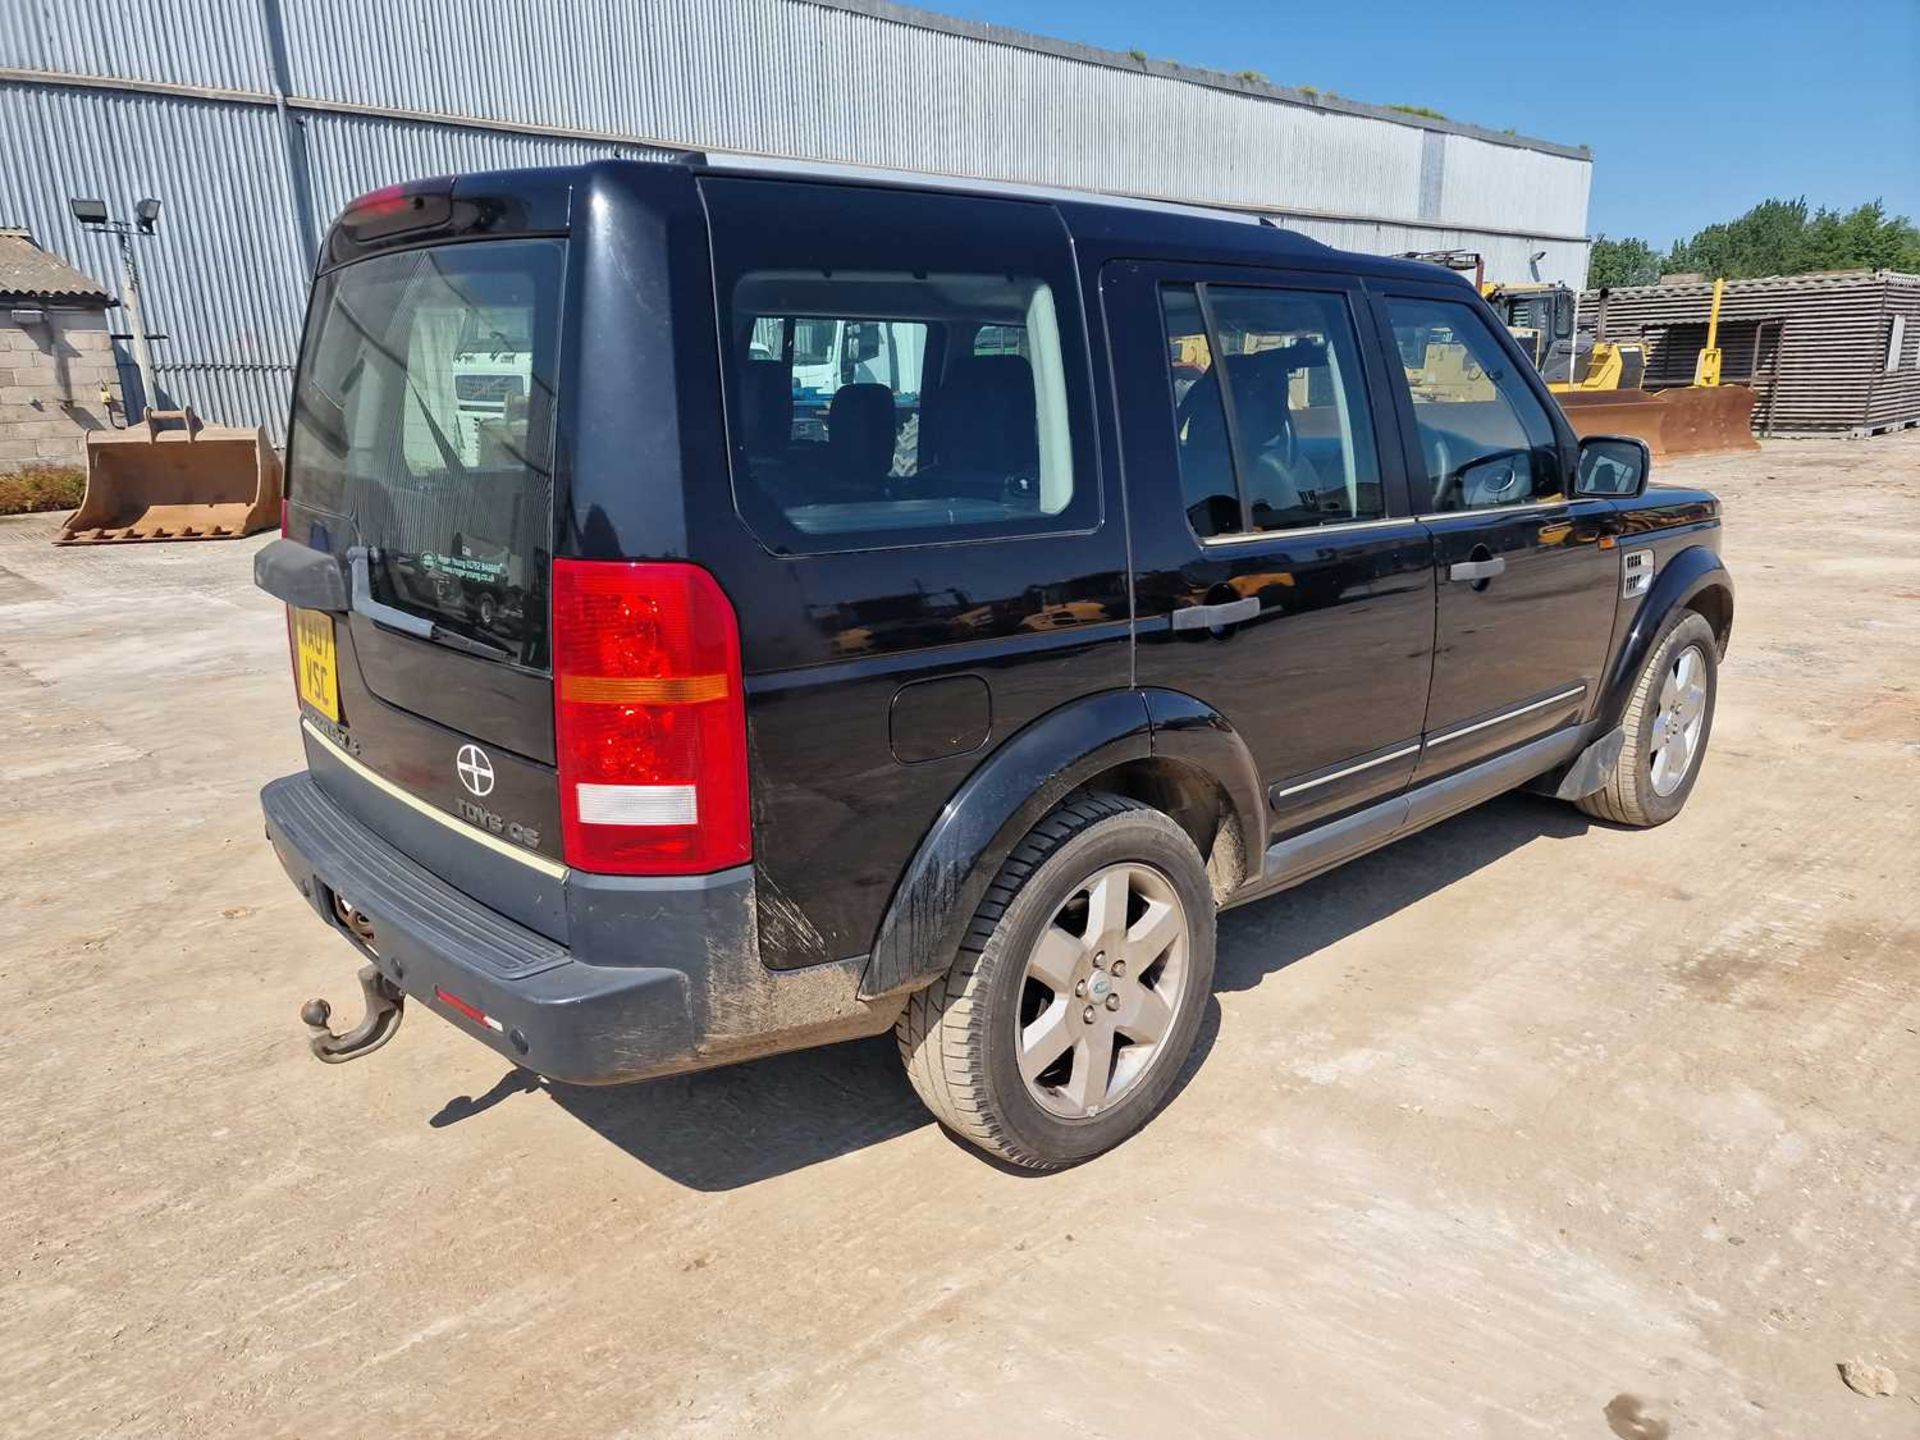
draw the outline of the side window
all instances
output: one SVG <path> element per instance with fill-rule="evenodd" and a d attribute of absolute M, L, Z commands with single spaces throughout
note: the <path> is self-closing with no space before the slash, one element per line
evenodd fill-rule
<path fill-rule="evenodd" d="M 1026 330 L 1024 326 L 991 324 L 980 326 L 974 335 L 971 351 L 974 355 L 993 355 L 1010 354 L 1028 358 Z"/>
<path fill-rule="evenodd" d="M 1396 297 L 1386 303 L 1411 397 L 1426 476 L 1424 493 L 1416 476 L 1415 501 L 1432 514 L 1562 498 L 1565 488 L 1555 431 L 1546 412 L 1479 315 L 1466 304 Z"/>
<path fill-rule="evenodd" d="M 1250 529 L 1274 530 L 1379 518 L 1385 514 L 1376 446 L 1352 321 L 1345 297 L 1336 294 L 1215 286 L 1208 289 L 1221 350 Z"/>
<path fill-rule="evenodd" d="M 1052 289 L 1038 278 L 1018 275 L 749 270 L 735 285 L 732 304 L 735 440 L 744 486 L 779 515 L 801 549 L 833 549 L 902 531 L 898 543 L 956 538 L 956 532 L 1018 533 L 1064 515 L 1075 497 L 1065 366 Z"/>
<path fill-rule="evenodd" d="M 1203 539 L 1242 530 L 1240 505 L 1218 377 L 1214 372 L 1210 342 L 1194 286 L 1164 286 L 1162 297 L 1175 416 L 1178 465 L 1185 509 L 1194 533 Z"/>
<path fill-rule="evenodd" d="M 1230 286 L 1172 285 L 1162 288 L 1181 486 L 1189 521 L 1199 537 L 1324 525 L 1384 516 L 1378 457 L 1352 320 L 1344 297 L 1337 294 Z"/>

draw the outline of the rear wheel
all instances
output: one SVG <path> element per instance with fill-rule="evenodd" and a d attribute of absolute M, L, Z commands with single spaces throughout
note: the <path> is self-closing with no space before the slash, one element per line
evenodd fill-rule
<path fill-rule="evenodd" d="M 1623 720 L 1626 740 L 1612 776 L 1601 790 L 1576 802 L 1584 812 L 1617 823 L 1645 828 L 1667 822 L 1681 811 L 1694 786 L 1711 732 L 1717 688 L 1717 644 L 1711 625 L 1697 612 L 1685 611 L 1673 620 L 1655 644 L 1635 682 Z"/>
<path fill-rule="evenodd" d="M 1192 1046 L 1210 990 L 1214 957 L 1214 907 L 1205 869 L 1190 837 L 1165 815 L 1120 797 L 1097 794 L 1066 803 L 1040 823 L 1015 850 L 989 889 L 948 974 L 911 999 L 895 1030 L 909 1078 L 928 1107 L 956 1135 L 1016 1165 L 1045 1170 L 1078 1163 L 1111 1148 L 1141 1128 L 1163 1102 Z"/>

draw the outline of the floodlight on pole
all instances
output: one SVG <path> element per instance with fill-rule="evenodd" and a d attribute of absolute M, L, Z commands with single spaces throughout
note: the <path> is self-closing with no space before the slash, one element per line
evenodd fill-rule
<path fill-rule="evenodd" d="M 143 411 L 152 408 L 156 393 L 148 336 L 143 317 L 139 274 L 131 241 L 135 233 L 149 238 L 154 234 L 163 204 L 158 198 L 146 197 L 136 202 L 134 222 L 111 219 L 105 200 L 73 197 L 68 203 L 71 216 L 90 232 L 114 235 L 117 239 L 121 266 L 121 303 L 126 311 L 135 362 L 141 381 Z M 129 409 L 129 421 L 138 418 Z"/>

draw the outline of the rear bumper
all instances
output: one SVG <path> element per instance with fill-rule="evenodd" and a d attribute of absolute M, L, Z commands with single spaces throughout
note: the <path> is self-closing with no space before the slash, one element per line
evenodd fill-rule
<path fill-rule="evenodd" d="M 755 947 L 753 879 L 748 867 L 708 877 L 596 886 L 590 895 L 597 954 L 563 946 L 503 916 L 443 880 L 365 828 L 303 773 L 273 781 L 260 792 L 268 837 L 290 878 L 323 921 L 405 993 L 512 1061 L 553 1079 L 582 1084 L 614 1084 L 884 1029 L 893 1020 L 857 1000 L 859 964 L 823 966 L 811 972 L 770 972 L 759 964 Z M 371 947 L 345 926 L 333 906 L 338 894 L 374 927 Z M 484 1024 L 439 997 L 444 990 L 488 1018 Z"/>

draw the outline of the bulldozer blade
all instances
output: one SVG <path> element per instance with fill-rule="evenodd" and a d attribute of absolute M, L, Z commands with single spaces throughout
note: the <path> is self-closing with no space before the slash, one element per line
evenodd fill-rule
<path fill-rule="evenodd" d="M 282 483 L 281 462 L 262 429 L 205 426 L 190 411 L 150 412 L 143 422 L 122 431 L 96 431 L 87 436 L 87 484 L 80 507 L 68 518 L 54 543 L 63 545 L 171 540 L 239 538 L 278 524 Z M 179 428 L 160 428 L 159 421 L 179 422 Z"/>
<path fill-rule="evenodd" d="M 1756 394 L 1747 386 L 1722 385 L 1682 387 L 1659 392 L 1657 398 L 1665 409 L 1662 430 L 1666 453 L 1673 456 L 1754 451 L 1761 448 L 1751 429 Z"/>
<path fill-rule="evenodd" d="M 1750 430 L 1755 394 L 1745 386 L 1688 387 L 1652 392 L 1643 390 L 1575 391 L 1555 394 L 1577 435 L 1625 435 L 1645 440 L 1656 459 L 1687 455 L 1748 451 L 1760 449 Z"/>
<path fill-rule="evenodd" d="M 1665 456 L 1664 425 L 1668 411 L 1657 395 L 1642 390 L 1620 389 L 1601 391 L 1568 391 L 1555 395 L 1577 436 L 1610 435 L 1628 436 L 1644 440 L 1655 459 Z"/>

